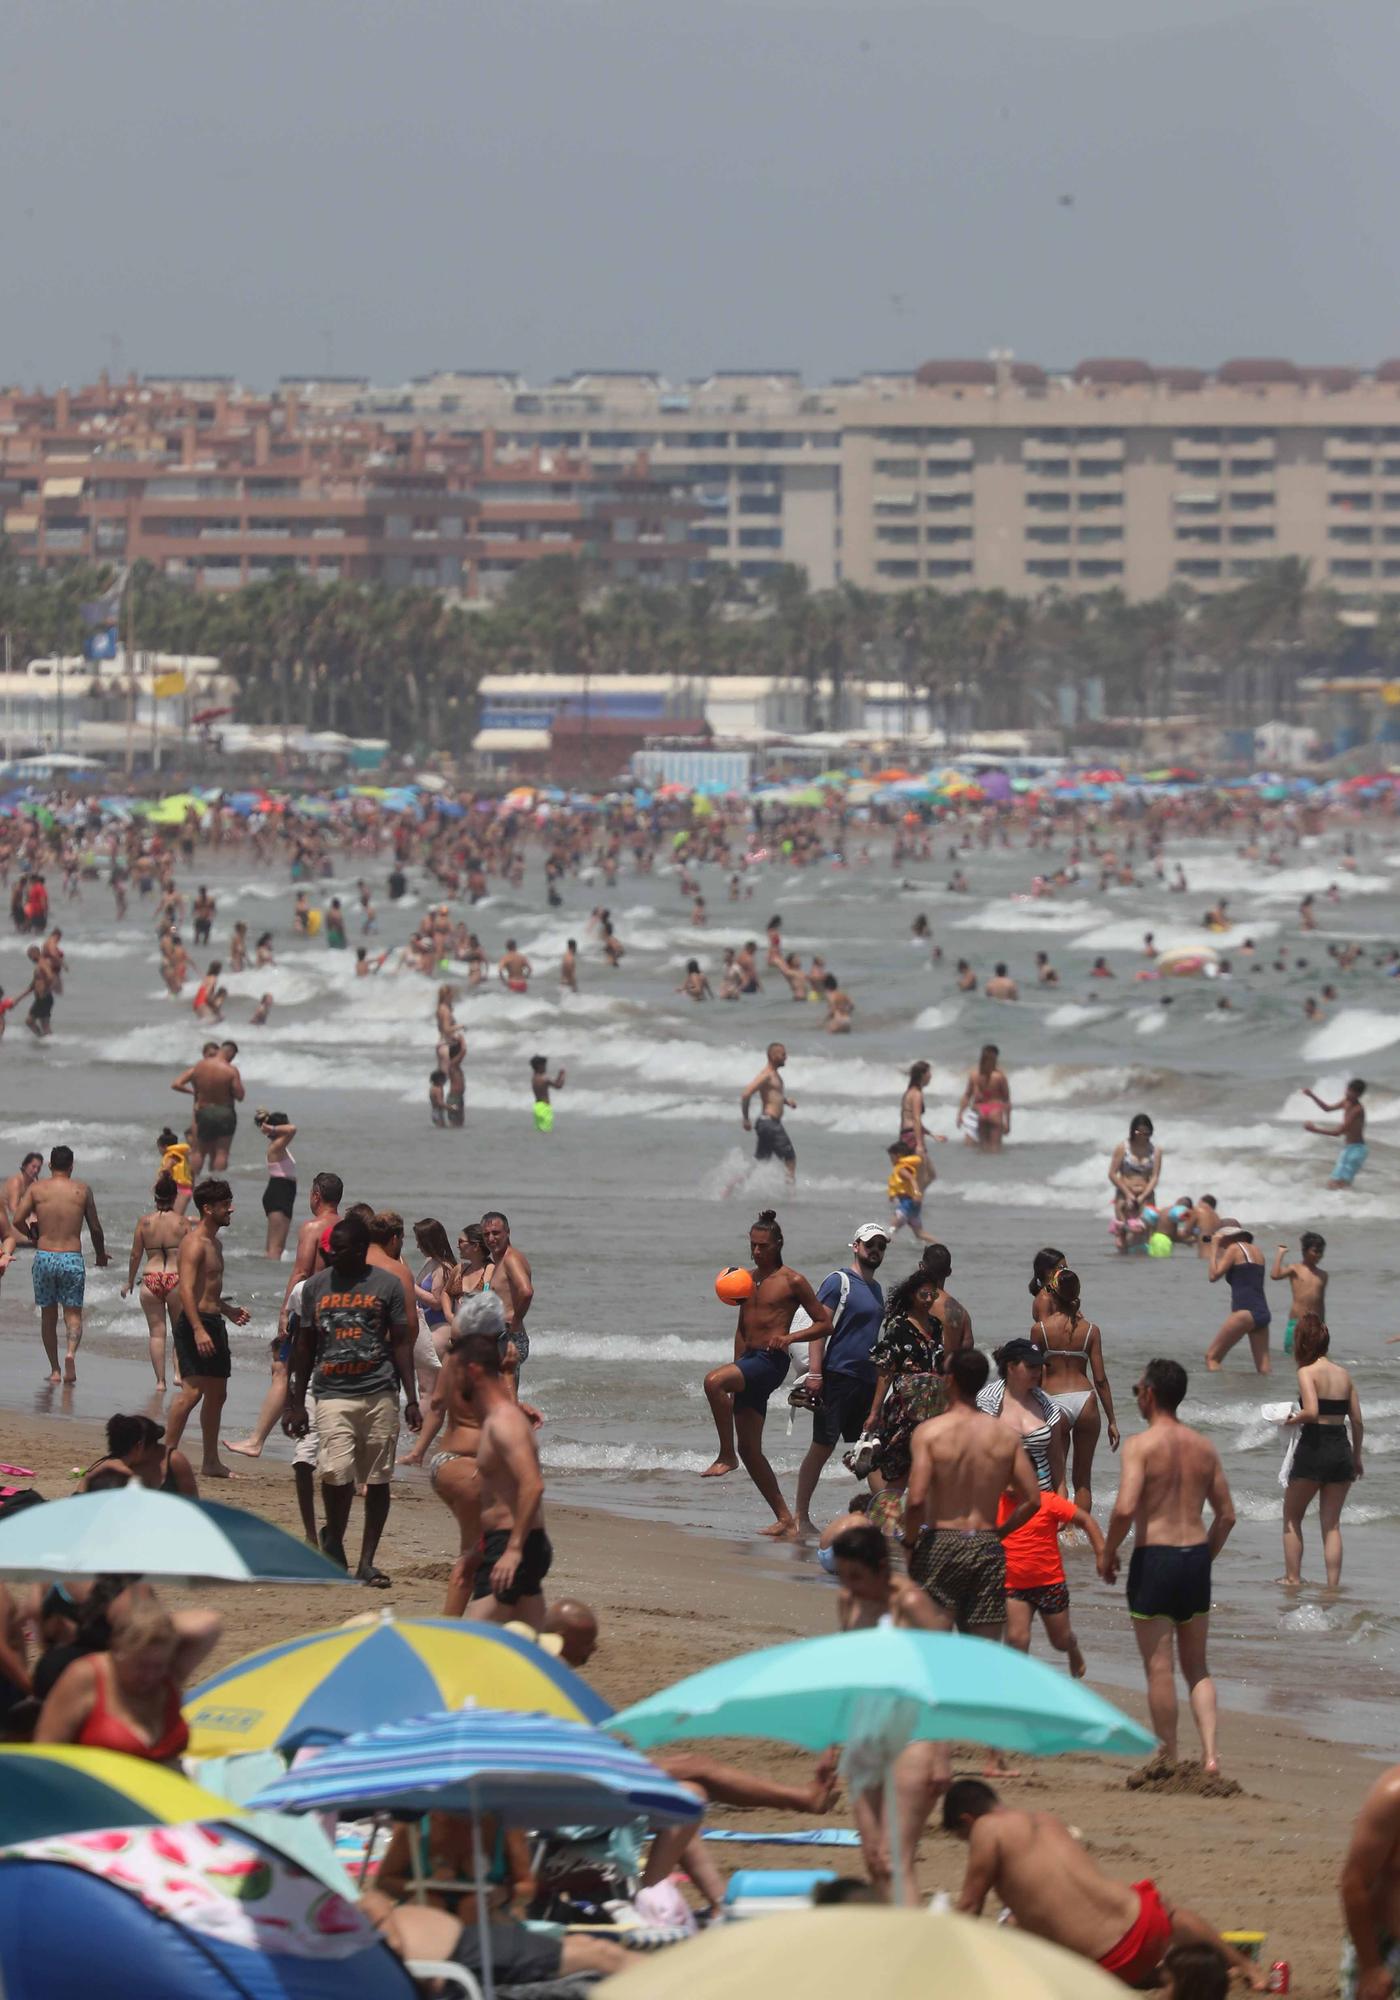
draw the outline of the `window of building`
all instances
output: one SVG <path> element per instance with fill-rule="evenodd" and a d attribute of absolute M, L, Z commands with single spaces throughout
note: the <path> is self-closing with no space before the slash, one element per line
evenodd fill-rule
<path fill-rule="evenodd" d="M 1272 477 L 1274 472 L 1273 460 L 1266 458 L 1252 460 L 1230 459 L 1228 466 L 1229 475 L 1232 479 Z"/>
<path fill-rule="evenodd" d="M 1275 500 L 1275 494 L 1271 490 L 1266 492 L 1257 491 L 1232 493 L 1230 497 L 1231 512 L 1238 513 L 1264 510 L 1273 507 Z"/>
<path fill-rule="evenodd" d="M 719 548 L 727 548 L 729 540 L 728 528 L 722 526 L 716 527 L 702 525 L 693 530 L 695 539 L 710 547 Z"/>
<path fill-rule="evenodd" d="M 1218 525 L 1206 524 L 1178 523 L 1175 531 L 1177 542 L 1210 545 L 1219 543 L 1221 539 L 1221 530 Z"/>
<path fill-rule="evenodd" d="M 1122 528 L 1117 524 L 1097 526 L 1080 525 L 1077 531 L 1077 540 L 1081 547 L 1122 541 Z"/>
<path fill-rule="evenodd" d="M 1271 524 L 1249 525 L 1250 526 L 1231 525 L 1228 538 L 1231 544 L 1236 546 L 1265 543 L 1274 540 L 1275 530 Z"/>
<path fill-rule="evenodd" d="M 1372 477 L 1374 470 L 1373 461 L 1368 457 L 1349 456 L 1336 456 L 1330 460 L 1330 469 L 1336 476 L 1366 479 Z"/>
<path fill-rule="evenodd" d="M 1203 515 L 1216 514 L 1220 511 L 1221 503 L 1219 495 L 1213 492 L 1182 492 L 1175 495 L 1175 503 L 1178 510 L 1191 515 Z"/>
<path fill-rule="evenodd" d="M 1185 476 L 1204 478 L 1215 478 L 1220 476 L 1223 462 L 1217 457 L 1188 457 L 1183 455 L 1176 460 L 1178 471 Z"/>
<path fill-rule="evenodd" d="M 740 575 L 746 579 L 757 580 L 770 576 L 782 568 L 781 564 L 773 561 L 755 560 L 745 560 L 738 565 Z M 917 568 L 916 564 L 907 566 Z"/>
<path fill-rule="evenodd" d="M 1043 478 L 1066 479 L 1070 476 L 1070 462 L 1068 458 L 1028 458 L 1025 462 L 1025 470 L 1028 476 Z"/>
<path fill-rule="evenodd" d="M 1100 478 L 1107 477 L 1122 478 L 1122 463 L 1116 459 L 1087 459 L 1081 456 L 1077 462 L 1078 475 L 1082 478 Z"/>
<path fill-rule="evenodd" d="M 1070 497 L 1068 493 L 1026 493 L 1025 500 L 1027 507 L 1043 512 L 1055 512 L 1068 511 L 1070 504 Z"/>
<path fill-rule="evenodd" d="M 1179 442 L 1191 446 L 1220 444 L 1222 434 L 1219 428 L 1208 427 L 1189 429 L 1178 434 Z"/>
<path fill-rule="evenodd" d="M 1026 569 L 1028 575 L 1044 579 L 1067 579 L 1072 571 L 1069 559 L 1038 558 L 1027 560 Z"/>
<path fill-rule="evenodd" d="M 775 472 L 771 466 L 741 466 L 737 468 L 737 478 L 744 484 L 765 487 L 777 492 L 781 491 L 781 475 Z"/>
<path fill-rule="evenodd" d="M 1329 495 L 1330 503 L 1334 508 L 1344 512 L 1369 512 L 1373 506 L 1373 496 L 1367 492 L 1348 491 L 1343 493 L 1333 493 Z"/>
<path fill-rule="evenodd" d="M 931 526 L 925 528 L 925 542 L 931 545 L 952 544 L 967 540 L 971 534 L 970 523 L 953 526 Z"/>
<path fill-rule="evenodd" d="M 1219 579 L 1223 565 L 1217 560 L 1178 557 L 1175 565 L 1176 573 L 1182 577 L 1199 580 Z"/>
<path fill-rule="evenodd" d="M 1340 579 L 1370 578 L 1374 573 L 1374 563 L 1368 559 L 1346 558 L 1332 558 L 1328 564 L 1329 574 Z"/>
<path fill-rule="evenodd" d="M 1071 538 L 1071 529 L 1067 526 L 1033 525 L 1026 529 L 1026 538 L 1028 542 L 1038 545 L 1068 545 Z"/>
<path fill-rule="evenodd" d="M 738 539 L 740 547 L 749 549 L 760 548 L 777 549 L 781 547 L 782 541 L 781 529 L 772 528 L 744 528 L 739 531 Z"/>
<path fill-rule="evenodd" d="M 1080 559 L 1078 566 L 1078 573 L 1081 578 L 1106 579 L 1123 576 L 1124 565 L 1120 560 L 1096 559 Z"/>
<path fill-rule="evenodd" d="M 691 449 L 702 449 L 725 450 L 730 449 L 730 435 L 728 431 L 701 431 L 684 433 L 681 441 Z"/>
<path fill-rule="evenodd" d="M 1229 574 L 1233 579 L 1244 580 L 1258 576 L 1266 572 L 1270 565 L 1266 559 L 1254 559 L 1243 558 L 1232 560 L 1229 566 Z"/>
<path fill-rule="evenodd" d="M 1241 427 L 1233 427 L 1225 432 L 1226 441 L 1233 445 L 1252 444 L 1272 444 L 1274 440 L 1274 433 L 1264 429 Z"/>
<path fill-rule="evenodd" d="M 1341 525 L 1331 524 L 1328 529 L 1328 539 L 1333 542 L 1354 545 L 1370 545 L 1373 539 L 1373 529 L 1369 524 L 1359 525 Z"/>
<path fill-rule="evenodd" d="M 1079 494 L 1077 503 L 1080 513 L 1113 509 L 1120 509 L 1123 505 L 1123 496 L 1122 489 L 1108 491 L 1089 491 Z"/>
<path fill-rule="evenodd" d="M 1400 561 L 1386 560 L 1381 563 L 1381 573 L 1383 577 L 1390 578 L 1400 577 Z"/>
<path fill-rule="evenodd" d="M 942 580 L 969 576 L 973 573 L 971 560 L 939 559 L 931 559 L 924 564 L 924 575 L 931 580 Z"/>
<path fill-rule="evenodd" d="M 968 460 L 957 458 L 929 458 L 926 467 L 928 477 L 934 479 L 958 477 L 967 473 L 971 467 Z"/>
<path fill-rule="evenodd" d="M 917 545 L 919 532 L 917 526 L 891 525 L 881 524 L 876 527 L 875 534 L 876 540 L 882 544 L 907 545 Z"/>
<path fill-rule="evenodd" d="M 874 463 L 875 474 L 880 477 L 910 480 L 918 478 L 919 464 L 917 459 L 902 459 L 877 459 Z"/>
<path fill-rule="evenodd" d="M 776 515 L 782 512 L 782 497 L 780 493 L 753 492 L 741 492 L 739 499 L 739 511 L 744 514 L 763 514 Z"/>
<path fill-rule="evenodd" d="M 916 580 L 920 569 L 916 560 L 884 559 L 876 562 L 876 572 L 878 576 L 893 579 Z"/>
<path fill-rule="evenodd" d="M 930 512 L 946 512 L 968 509 L 971 505 L 971 494 L 966 492 L 951 494 L 942 494 L 928 493 L 925 497 L 925 509 Z M 1400 501 L 1400 495 L 1396 495 L 1397 501 Z"/>

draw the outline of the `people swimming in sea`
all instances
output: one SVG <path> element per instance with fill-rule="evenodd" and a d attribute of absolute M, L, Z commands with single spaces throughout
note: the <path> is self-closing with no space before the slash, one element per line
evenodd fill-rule
<path fill-rule="evenodd" d="M 567 1077 L 562 1065 L 551 1079 L 548 1073 L 547 1057 L 537 1054 L 530 1059 L 531 1081 L 533 1096 L 533 1114 L 535 1129 L 541 1133 L 550 1133 L 554 1124 L 554 1109 L 550 1097 L 551 1090 L 563 1088 Z"/>
<path fill-rule="evenodd" d="M 1208 1276 L 1212 1284 L 1224 1278 L 1229 1285 L 1231 1308 L 1207 1351 L 1206 1366 L 1212 1373 L 1219 1370 L 1225 1357 L 1241 1338 L 1248 1338 L 1257 1374 L 1270 1374 L 1269 1331 L 1272 1315 L 1265 1293 L 1265 1260 L 1250 1231 L 1232 1220 L 1221 1225 L 1214 1233 Z"/>

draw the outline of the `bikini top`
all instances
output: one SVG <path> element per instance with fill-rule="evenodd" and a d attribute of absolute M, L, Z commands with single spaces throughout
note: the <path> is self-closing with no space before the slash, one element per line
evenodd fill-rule
<path fill-rule="evenodd" d="M 181 1712 L 181 1692 L 173 1680 L 167 1683 L 165 1718 L 161 1735 L 148 1745 L 128 1724 L 108 1710 L 107 1689 L 110 1665 L 102 1654 L 93 1655 L 94 1689 L 92 1709 L 75 1739 L 79 1746 L 116 1751 L 156 1763 L 168 1763 L 182 1755 L 188 1745 L 190 1732 Z"/>
<path fill-rule="evenodd" d="M 1349 1413 L 1350 1403 L 1349 1397 L 1339 1398 L 1318 1398 L 1318 1416 L 1344 1416 Z"/>
<path fill-rule="evenodd" d="M 1126 1149 L 1119 1170 L 1122 1175 L 1146 1179 L 1150 1174 L 1155 1163 L 1155 1145 L 1149 1141 L 1147 1154 L 1143 1158 Z"/>

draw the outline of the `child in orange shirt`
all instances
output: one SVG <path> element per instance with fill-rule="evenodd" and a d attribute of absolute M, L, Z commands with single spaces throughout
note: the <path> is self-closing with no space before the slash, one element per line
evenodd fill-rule
<path fill-rule="evenodd" d="M 1067 1655 L 1072 1677 L 1083 1678 L 1087 1667 L 1070 1622 L 1070 1598 L 1058 1541 L 1061 1526 L 1074 1525 L 1087 1535 L 1097 1559 L 1104 1545 L 1104 1536 L 1092 1516 L 1058 1493 L 1042 1491 L 1040 1509 L 1032 1519 L 1002 1542 L 1006 1563 L 1006 1643 L 1028 1653 L 1034 1616 L 1039 1613 L 1048 1639 L 1055 1649 Z M 1009 1492 L 1002 1497 L 998 1521 L 1005 1521 L 1019 1503 L 1019 1496 Z"/>

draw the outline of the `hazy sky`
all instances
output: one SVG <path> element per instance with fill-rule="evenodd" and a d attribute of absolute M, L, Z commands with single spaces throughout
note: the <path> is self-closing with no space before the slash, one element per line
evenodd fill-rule
<path fill-rule="evenodd" d="M 0 381 L 86 381 L 105 363 L 146 372 L 229 371 L 254 384 L 330 368 L 392 382 L 440 367 L 512 367 L 541 379 L 580 366 L 651 367 L 679 377 L 718 366 L 794 366 L 814 378 L 1003 346 L 1050 365 L 1111 353 L 1207 363 L 1246 352 L 1362 362 L 1400 354 L 1395 208 L 1400 175 L 1400 10 L 1393 0 L 983 0 L 410 0 L 9 0 L 0 50 Z"/>

